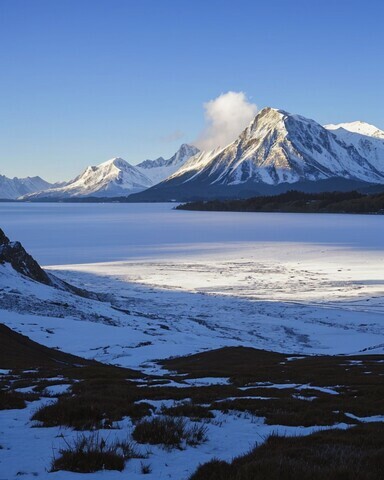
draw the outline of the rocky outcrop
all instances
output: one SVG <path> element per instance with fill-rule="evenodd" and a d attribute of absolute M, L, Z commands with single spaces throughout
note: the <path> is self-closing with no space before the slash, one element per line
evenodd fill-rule
<path fill-rule="evenodd" d="M 41 283 L 48 285 L 53 285 L 53 283 L 49 276 L 34 259 L 31 255 L 28 254 L 20 242 L 11 242 L 0 228 L 0 264 L 9 263 L 13 268 L 15 270 L 23 275 Z"/>
<path fill-rule="evenodd" d="M 51 274 L 49 274 L 41 268 L 37 261 L 25 250 L 21 243 L 17 241 L 11 242 L 4 232 L 0 228 L 0 265 L 5 264 L 10 264 L 15 271 L 35 281 L 61 290 L 70 292 L 85 298 L 100 299 L 98 295 L 73 286 Z"/>

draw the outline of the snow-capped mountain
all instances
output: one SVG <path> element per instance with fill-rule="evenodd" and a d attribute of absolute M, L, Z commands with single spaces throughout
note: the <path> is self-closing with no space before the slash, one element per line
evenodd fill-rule
<path fill-rule="evenodd" d="M 141 191 L 152 185 L 152 181 L 139 170 L 121 158 L 114 158 L 96 166 L 88 166 L 83 173 L 62 187 L 44 190 L 35 194 L 25 196 L 23 199 L 54 198 L 87 197 L 87 196 L 104 197 L 109 197 L 126 196 L 132 193 Z"/>
<path fill-rule="evenodd" d="M 382 145 L 381 132 L 376 128 L 363 127 L 365 132 L 375 132 L 370 136 L 340 128 L 324 127 L 310 119 L 281 110 L 270 108 L 264 108 L 234 142 L 223 148 L 208 152 L 202 152 L 194 156 L 164 182 L 135 197 L 145 199 L 168 199 L 183 200 L 196 197 L 231 196 L 243 193 L 251 194 L 279 192 L 306 184 L 307 189 L 313 186 L 319 187 L 321 181 L 328 188 L 339 189 L 330 186 L 335 180 L 348 183 L 353 186 L 357 183 L 374 184 L 384 184 L 384 157 L 382 153 Z M 363 128 L 355 123 L 354 128 L 358 130 Z"/>
<path fill-rule="evenodd" d="M 97 166 L 88 166 L 83 173 L 71 181 L 60 186 L 49 187 L 30 195 L 23 195 L 22 199 L 56 198 L 58 199 L 76 197 L 112 197 L 125 196 L 142 191 L 162 181 L 179 169 L 188 159 L 200 151 L 195 147 L 185 144 L 169 159 L 165 159 L 161 157 L 156 160 L 147 160 L 136 166 L 130 164 L 121 158 L 114 158 L 103 163 Z"/>
<path fill-rule="evenodd" d="M 367 159 L 372 165 L 380 171 L 384 173 L 384 132 L 376 127 L 367 123 L 359 121 L 355 122 L 325 125 L 325 128 L 329 130 L 338 137 L 338 139 L 348 145 L 352 145 L 359 153 L 362 157 Z"/>
<path fill-rule="evenodd" d="M 154 185 L 164 180 L 175 172 L 191 157 L 199 153 L 199 149 L 191 145 L 186 144 L 182 144 L 178 151 L 169 159 L 164 159 L 162 156 L 155 160 L 146 160 L 137 165 L 136 168 L 143 172 L 147 177 L 151 179 L 153 185 Z"/>
<path fill-rule="evenodd" d="M 326 125 L 324 127 L 330 130 L 337 130 L 341 128 L 350 132 L 355 133 L 384 140 L 384 131 L 380 130 L 376 126 L 360 121 L 356 121 L 348 123 L 332 124 Z"/>
<path fill-rule="evenodd" d="M 47 182 L 38 176 L 34 177 L 19 178 L 15 177 L 12 179 L 2 175 L 0 175 L 0 199 L 17 199 L 18 197 L 32 193 L 52 187 L 51 183 Z"/>

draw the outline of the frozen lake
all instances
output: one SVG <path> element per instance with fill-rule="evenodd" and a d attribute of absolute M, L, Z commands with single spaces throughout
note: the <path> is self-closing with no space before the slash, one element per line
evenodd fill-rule
<path fill-rule="evenodd" d="M 0 226 L 10 238 L 19 240 L 40 263 L 68 282 L 88 290 L 112 294 L 114 305 L 130 312 L 129 316 L 110 311 L 107 306 L 83 306 L 81 312 L 71 315 L 75 320 L 66 319 L 67 335 L 63 333 L 62 312 L 48 319 L 53 307 L 42 313 L 36 300 L 25 301 L 19 310 L 20 316 L 7 314 L 10 324 L 18 324 L 21 331 L 39 341 L 85 356 L 95 356 L 100 360 L 135 366 L 150 359 L 240 343 L 260 348 L 293 352 L 351 353 L 359 351 L 382 352 L 384 344 L 384 216 L 302 214 L 202 212 L 175 211 L 172 204 L 10 204 L 0 204 Z M 99 308 L 124 327 L 124 333 L 101 324 L 102 335 L 97 335 L 95 323 L 75 321 L 86 317 Z M 46 339 L 39 326 L 43 325 L 58 334 Z M 26 313 L 41 316 L 37 324 L 34 319 L 27 324 L 24 317 Z M 135 356 L 128 352 L 137 344 L 148 342 L 152 345 L 135 349 Z M 81 306 L 74 301 L 73 312 Z"/>
<path fill-rule="evenodd" d="M 384 251 L 384 216 L 324 214 L 305 214 L 202 212 L 174 211 L 174 204 L 32 204 L 0 203 L 0 226 L 10 238 L 20 240 L 28 251 L 42 264 L 49 265 L 108 262 L 126 260 L 141 257 L 160 257 L 166 259 L 175 254 L 190 254 L 197 255 L 227 249 L 242 248 L 245 244 L 270 247 L 280 243 L 299 244 L 337 247 L 346 250 L 358 250 L 362 252 L 374 252 L 381 257 Z"/>

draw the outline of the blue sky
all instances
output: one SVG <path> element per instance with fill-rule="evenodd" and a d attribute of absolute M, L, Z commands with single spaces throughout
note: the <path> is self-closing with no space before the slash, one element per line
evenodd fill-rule
<path fill-rule="evenodd" d="M 259 1 L 195 0 L 0 0 L 0 173 L 9 176 L 39 175 L 49 180 L 67 180 L 75 176 L 88 164 L 97 164 L 115 156 L 121 156 L 134 164 L 145 159 L 171 155 L 182 142 L 194 142 L 204 128 L 204 103 L 228 91 L 245 92 L 249 100 L 259 107 L 274 106 L 312 118 L 324 124 L 361 119 L 384 129 L 384 1 L 326 0 Z"/>

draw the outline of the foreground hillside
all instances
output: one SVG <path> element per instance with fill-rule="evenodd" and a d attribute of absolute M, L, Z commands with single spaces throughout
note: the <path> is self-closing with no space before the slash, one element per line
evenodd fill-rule
<path fill-rule="evenodd" d="M 203 201 L 192 202 L 175 207 L 179 210 L 218 211 L 257 212 L 281 212 L 304 213 L 351 213 L 384 214 L 384 193 L 372 195 L 365 195 L 358 192 L 334 192 L 328 193 L 310 194 L 297 191 L 290 191 L 286 193 L 274 196 L 263 196 L 240 200 L 225 200 Z"/>
<path fill-rule="evenodd" d="M 322 478 L 339 479 L 341 474 L 347 479 L 381 480 L 382 465 L 384 396 L 382 380 L 384 356 L 380 355 L 346 356 L 295 356 L 241 347 L 220 349 L 190 356 L 161 361 L 162 370 L 156 376 L 87 360 L 42 346 L 0 324 L 0 343 L 3 347 L 0 356 L 0 416 L 2 427 L 9 433 L 1 440 L 0 463 L 5 478 L 50 478 L 53 472 L 62 472 L 63 478 L 72 478 L 71 472 L 88 473 L 87 478 L 118 478 L 120 470 L 138 480 L 144 473 L 155 479 L 237 479 Z M 251 446 L 257 446 L 252 452 L 247 453 Z"/>

